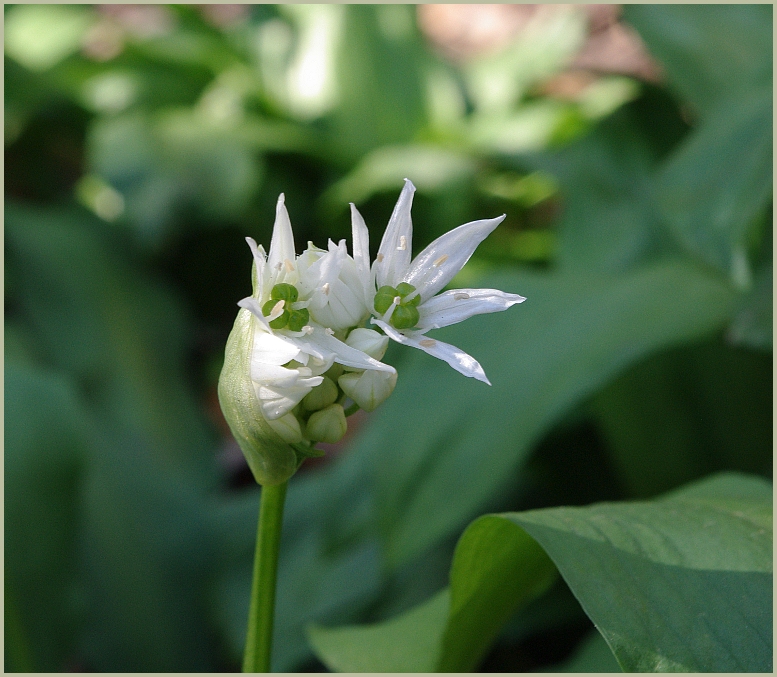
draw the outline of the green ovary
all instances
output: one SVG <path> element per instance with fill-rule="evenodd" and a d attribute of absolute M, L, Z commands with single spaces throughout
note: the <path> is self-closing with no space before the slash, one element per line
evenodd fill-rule
<path fill-rule="evenodd" d="M 285 283 L 279 283 L 274 286 L 271 291 L 271 298 L 262 306 L 262 312 L 266 317 L 270 315 L 279 301 L 284 302 L 282 315 L 269 322 L 269 326 L 273 329 L 282 329 L 286 328 L 292 331 L 299 331 L 309 322 L 309 313 L 306 308 L 296 309 L 291 309 L 291 304 L 295 302 L 299 298 L 298 290 L 292 285 Z"/>
<path fill-rule="evenodd" d="M 402 281 L 396 288 L 386 285 L 378 289 L 374 301 L 375 312 L 385 315 L 397 296 L 401 299 L 393 312 L 389 321 L 396 329 L 409 329 L 417 325 L 420 318 L 417 308 L 421 300 L 420 295 L 416 295 L 409 302 L 404 299 L 415 291 L 415 287 Z"/>

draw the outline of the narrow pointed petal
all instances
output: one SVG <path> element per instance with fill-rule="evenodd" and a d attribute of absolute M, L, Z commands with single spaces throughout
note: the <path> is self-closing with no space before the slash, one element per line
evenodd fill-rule
<path fill-rule="evenodd" d="M 372 297 L 370 287 L 371 276 L 370 271 L 369 238 L 369 231 L 363 218 L 352 202 L 351 205 L 352 225 L 353 257 L 356 264 L 358 276 L 363 288 L 365 305 L 371 309 Z"/>
<path fill-rule="evenodd" d="M 328 333 L 323 329 L 316 327 L 308 340 L 304 338 L 295 339 L 296 344 L 304 351 L 303 343 L 310 343 L 334 354 L 336 363 L 357 369 L 366 369 L 391 372 L 395 371 L 394 367 L 375 360 L 361 351 L 349 346 Z"/>
<path fill-rule="evenodd" d="M 525 301 L 525 297 L 493 289 L 458 289 L 448 291 L 433 297 L 418 307 L 420 318 L 416 328 L 422 331 L 448 326 L 465 320 L 475 315 L 502 311 L 518 303 Z"/>
<path fill-rule="evenodd" d="M 374 269 L 378 288 L 385 285 L 394 285 L 400 281 L 411 261 L 412 249 L 412 228 L 411 211 L 413 196 L 416 189 L 412 182 L 406 179 L 405 184 L 390 218 L 379 248 L 374 265 Z"/>
<path fill-rule="evenodd" d="M 455 346 L 427 337 L 422 334 L 411 336 L 401 333 L 386 323 L 380 320 L 372 319 L 373 323 L 381 327 L 390 338 L 400 343 L 417 348 L 447 363 L 457 371 L 466 376 L 471 377 L 491 385 L 480 364 L 472 357 Z"/>
<path fill-rule="evenodd" d="M 248 297 L 243 299 L 237 303 L 238 306 L 251 312 L 262 325 L 267 333 L 272 333 L 272 329 L 269 327 L 269 323 L 262 312 L 261 305 L 256 298 Z"/>
<path fill-rule="evenodd" d="M 270 270 L 270 274 L 273 279 L 281 272 L 286 261 L 294 262 L 296 256 L 292 229 L 288 213 L 284 203 L 284 194 L 280 194 L 276 207 L 276 217 L 269 251 L 267 264 Z"/>
<path fill-rule="evenodd" d="M 254 275 L 252 280 L 253 286 L 253 295 L 257 298 L 262 298 L 264 293 L 263 284 L 265 276 L 266 258 L 266 254 L 262 246 L 258 245 L 250 236 L 245 238 L 251 250 L 255 262 Z"/>
<path fill-rule="evenodd" d="M 412 262 L 400 280 L 415 286 L 423 301 L 432 297 L 446 285 L 464 266 L 478 246 L 504 219 L 505 215 L 496 218 L 476 221 L 461 225 L 438 238 L 423 250 Z"/>

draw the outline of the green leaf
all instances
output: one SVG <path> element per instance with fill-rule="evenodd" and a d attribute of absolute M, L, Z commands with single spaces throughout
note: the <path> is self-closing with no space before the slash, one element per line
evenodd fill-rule
<path fill-rule="evenodd" d="M 746 242 L 749 229 L 758 215 L 764 211 L 772 192 L 772 92 L 770 85 L 722 105 L 710 113 L 667 162 L 659 175 L 656 190 L 657 201 L 673 234 L 690 253 L 730 275 L 740 287 L 747 288 L 750 282 L 749 265 L 746 258 Z"/>
<path fill-rule="evenodd" d="M 483 516 L 468 527 L 458 542 L 451 569 L 451 604 L 440 657 L 435 670 L 443 672 L 461 672 L 474 670 L 504 624 L 516 610 L 544 593 L 556 579 L 555 567 L 541 548 L 524 532 L 516 529 L 499 516 Z"/>
<path fill-rule="evenodd" d="M 337 57 L 337 106 L 326 120 L 330 151 L 330 161 L 336 159 L 348 166 L 375 147 L 407 143 L 412 140 L 425 121 L 422 79 L 418 64 L 423 57 L 423 46 L 416 26 L 412 5 L 365 5 L 351 4 L 342 6 L 345 14 Z"/>
<path fill-rule="evenodd" d="M 772 7 L 768 5 L 722 5 L 657 5 L 637 4 L 624 6 L 625 18 L 640 34 L 650 52 L 655 55 L 665 68 L 669 79 L 683 97 L 691 101 L 700 111 L 705 112 L 715 107 L 719 101 L 755 85 L 764 85 L 772 81 Z"/>
<path fill-rule="evenodd" d="M 30 208 L 6 205 L 6 233 L 8 249 L 18 271 L 19 303 L 35 331 L 42 351 L 51 363 L 73 375 L 85 388 L 89 401 L 101 410 L 101 416 L 126 428 L 143 429 L 143 435 L 164 457 L 210 475 L 209 435 L 184 374 L 184 359 L 190 342 L 187 324 L 177 299 L 165 287 L 141 274 L 132 259 L 132 248 L 118 246 L 109 230 L 86 211 L 69 207 L 65 209 Z"/>
<path fill-rule="evenodd" d="M 95 441 L 89 417 L 71 379 L 33 365 L 7 361 L 5 367 L 5 519 L 6 669 L 14 671 L 63 671 L 76 652 L 78 634 L 83 626 L 82 590 L 77 577 L 77 540 L 80 526 L 79 489 L 86 460 Z"/>
<path fill-rule="evenodd" d="M 621 483 L 629 496 L 640 498 L 652 496 L 698 477 L 726 469 L 770 475 L 773 451 L 771 425 L 773 416 L 772 399 L 771 355 L 731 347 L 719 341 L 671 350 L 652 357 L 634 366 L 594 396 L 591 407 Z"/>
<path fill-rule="evenodd" d="M 647 503 L 602 503 L 583 508 L 555 508 L 484 516 L 471 524 L 460 539 L 451 569 L 450 609 L 446 619 L 447 590 L 396 618 L 371 626 L 311 630 L 310 637 L 318 654 L 331 669 L 350 672 L 421 671 L 464 671 L 473 669 L 513 609 L 546 590 L 555 577 L 555 564 L 625 671 L 771 671 L 772 637 L 772 542 L 771 485 L 761 479 L 731 473 L 714 476 Z M 603 659 L 601 645 L 592 649 L 594 661 L 614 671 L 612 663 Z"/>
<path fill-rule="evenodd" d="M 584 508 L 557 508 L 509 514 L 505 516 L 523 528 L 544 547 L 626 671 L 772 672 L 772 487 L 763 479 L 726 473 L 699 482 L 649 503 L 598 504 Z"/>
<path fill-rule="evenodd" d="M 476 318 L 435 334 L 478 358 L 494 383 L 491 388 L 464 378 L 444 364 L 418 352 L 408 353 L 394 396 L 385 403 L 370 426 L 354 443 L 360 454 L 367 454 L 387 557 L 392 567 L 412 558 L 474 517 L 504 487 L 540 436 L 569 409 L 613 378 L 618 372 L 654 351 L 706 336 L 722 327 L 731 311 L 734 295 L 722 281 L 681 262 L 662 262 L 617 277 L 573 275 L 513 274 L 479 281 L 473 286 L 488 286 L 522 294 L 529 300 L 507 312 Z M 465 287 L 474 280 L 461 279 Z"/>
<path fill-rule="evenodd" d="M 312 627 L 309 631 L 310 643 L 330 669 L 343 672 L 463 672 L 473 670 L 505 623 L 515 610 L 545 592 L 556 579 L 556 569 L 542 549 L 524 532 L 500 516 L 481 517 L 468 527 L 457 545 L 450 573 L 450 588 L 443 590 L 422 604 L 396 617 L 374 625 L 333 628 Z"/>
<path fill-rule="evenodd" d="M 619 111 L 577 142 L 555 152 L 533 158 L 530 162 L 557 176 L 565 206 L 559 224 L 558 264 L 566 270 L 583 272 L 595 270 L 611 273 L 625 271 L 660 251 L 667 237 L 662 235 L 657 210 L 653 202 L 655 157 L 640 128 L 628 111 Z"/>
<path fill-rule="evenodd" d="M 311 627 L 308 634 L 312 647 L 332 672 L 434 672 L 437 664 L 441 641 L 449 606 L 449 594 L 446 588 L 426 602 L 399 616 L 371 626 L 347 626 L 330 629 L 316 626 Z"/>

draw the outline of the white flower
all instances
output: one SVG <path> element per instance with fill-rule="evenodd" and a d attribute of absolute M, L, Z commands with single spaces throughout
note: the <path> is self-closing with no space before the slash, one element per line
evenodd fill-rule
<path fill-rule="evenodd" d="M 356 264 L 353 258 L 347 252 L 344 239 L 337 246 L 330 240 L 328 244 L 328 251 L 318 249 L 310 243 L 308 249 L 298 258 L 297 265 L 299 273 L 299 287 L 301 295 L 309 299 L 307 308 L 312 319 L 322 326 L 331 328 L 337 332 L 359 325 L 369 314 Z"/>
<path fill-rule="evenodd" d="M 444 361 L 461 373 L 490 384 L 480 364 L 472 357 L 454 346 L 425 336 L 429 330 L 455 324 L 477 314 L 501 311 L 525 300 L 522 296 L 491 289 L 455 289 L 437 295 L 463 267 L 479 244 L 490 234 L 505 217 L 470 222 L 451 230 L 434 241 L 411 261 L 412 230 L 411 209 L 415 186 L 407 179 L 388 224 L 373 266 L 371 279 L 365 278 L 364 271 L 360 270 L 360 280 L 365 287 L 369 307 L 374 316 L 371 321 L 397 342 L 418 348 Z M 352 215 L 354 235 L 354 259 L 356 255 L 358 230 L 361 250 L 367 250 L 366 227 L 356 208 L 352 204 Z"/>
<path fill-rule="evenodd" d="M 342 256 L 343 245 L 322 255 L 303 253 L 315 261 L 302 267 L 306 285 L 301 284 L 300 267 L 295 251 L 291 225 L 282 194 L 277 201 L 276 215 L 269 255 L 249 237 L 247 241 L 253 253 L 255 266 L 253 295 L 240 301 L 237 305 L 253 314 L 253 344 L 250 363 L 251 376 L 265 419 L 278 419 L 291 411 L 312 389 L 323 381 L 322 375 L 334 362 L 357 369 L 384 371 L 395 374 L 394 368 L 376 360 L 336 338 L 331 327 L 321 325 L 311 318 L 313 299 L 325 295 L 319 287 L 310 287 L 311 280 L 316 279 L 325 284 L 340 298 L 346 296 L 340 277 L 345 260 Z M 324 303 L 317 310 L 327 316 L 352 317 L 344 304 L 339 304 L 336 309 Z M 366 309 L 362 298 L 358 303 L 359 320 L 363 318 Z M 353 269 L 352 274 L 357 279 L 353 259 L 348 258 Z M 284 314 L 289 315 L 283 326 Z"/>

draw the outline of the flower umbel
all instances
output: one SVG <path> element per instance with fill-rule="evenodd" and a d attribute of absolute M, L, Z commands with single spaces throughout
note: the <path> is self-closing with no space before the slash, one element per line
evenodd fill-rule
<path fill-rule="evenodd" d="M 224 367 L 219 382 L 219 397 L 224 414 L 259 484 L 277 484 L 285 481 L 295 472 L 306 450 L 310 450 L 314 441 L 335 442 L 346 432 L 342 404 L 347 395 L 335 384 L 345 368 L 365 374 L 379 371 L 395 384 L 396 370 L 347 342 L 350 330 L 368 316 L 363 284 L 357 263 L 346 253 L 344 241 L 337 245 L 329 242 L 329 252 L 311 246 L 298 257 L 295 252 L 291 225 L 282 194 L 278 201 L 269 255 L 250 238 L 246 238 L 253 254 L 253 294 L 237 303 L 241 307 L 227 345 Z"/>
<path fill-rule="evenodd" d="M 525 300 L 522 296 L 493 289 L 455 289 L 438 294 L 464 266 L 480 243 L 502 222 L 505 216 L 467 223 L 452 230 L 435 240 L 411 261 L 412 228 L 411 209 L 415 186 L 407 179 L 383 236 L 372 270 L 371 284 L 368 288 L 368 305 L 373 316 L 370 321 L 382 329 L 394 341 L 420 349 L 444 361 L 461 373 L 490 384 L 480 364 L 472 357 L 454 346 L 426 336 L 428 331 L 458 323 L 474 315 L 501 311 Z M 366 227 L 360 213 L 351 204 L 354 237 L 366 238 Z"/>

